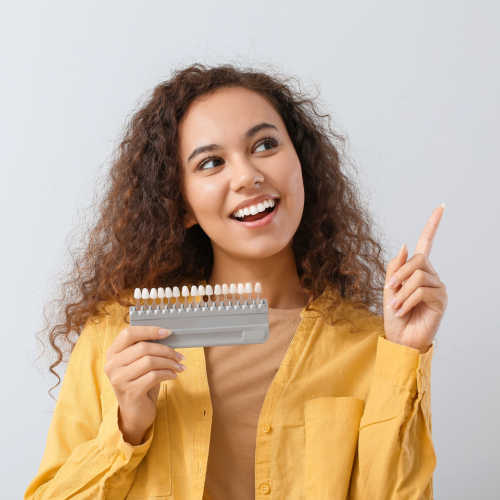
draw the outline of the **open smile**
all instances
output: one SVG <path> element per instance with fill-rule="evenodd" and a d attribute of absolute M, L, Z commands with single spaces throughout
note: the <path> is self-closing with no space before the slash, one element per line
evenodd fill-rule
<path fill-rule="evenodd" d="M 278 198 L 275 203 L 274 207 L 269 207 L 264 211 L 258 214 L 248 216 L 241 220 L 231 215 L 230 218 L 240 225 L 243 225 L 249 228 L 255 228 L 265 226 L 271 222 L 275 216 L 279 208 L 280 202 Z"/>

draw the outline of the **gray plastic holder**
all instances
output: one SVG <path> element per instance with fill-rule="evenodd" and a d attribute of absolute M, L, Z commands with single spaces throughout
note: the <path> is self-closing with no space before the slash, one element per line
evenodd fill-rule
<path fill-rule="evenodd" d="M 254 301 L 231 304 L 213 304 L 202 307 L 186 307 L 182 304 L 151 308 L 151 306 L 137 309 L 133 306 L 129 308 L 130 326 L 155 326 L 168 329 L 173 332 L 167 338 L 151 340 L 155 342 L 164 344 L 175 348 L 264 343 L 269 337 L 268 303 L 266 299 L 260 299 L 258 302 Z"/>

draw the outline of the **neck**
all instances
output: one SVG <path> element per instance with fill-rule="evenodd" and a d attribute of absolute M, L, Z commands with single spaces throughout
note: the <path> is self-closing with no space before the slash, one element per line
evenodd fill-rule
<path fill-rule="evenodd" d="M 269 307 L 273 308 L 288 309 L 304 307 L 307 303 L 308 293 L 302 289 L 296 267 L 295 258 L 291 246 L 288 246 L 279 253 L 263 259 L 247 259 L 227 254 L 220 249 L 214 249 L 214 262 L 211 276 L 209 280 L 210 284 L 235 283 L 242 283 L 251 282 L 253 286 L 256 282 L 260 282 L 262 286 L 262 297 L 268 301 Z"/>

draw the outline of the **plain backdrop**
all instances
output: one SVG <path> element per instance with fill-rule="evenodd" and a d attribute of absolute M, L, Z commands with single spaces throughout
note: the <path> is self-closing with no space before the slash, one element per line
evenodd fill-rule
<path fill-rule="evenodd" d="M 2 286 L 1 441 L 2 499 L 20 499 L 39 466 L 54 405 L 47 391 L 57 380 L 48 371 L 49 361 L 41 355 L 35 333 L 44 326 L 42 309 L 58 290 L 58 277 L 68 268 L 73 238 L 93 199 L 97 186 L 109 167 L 111 155 L 131 114 L 144 102 L 155 85 L 169 78 L 175 69 L 197 62 L 209 65 L 227 63 L 273 70 L 298 79 L 332 118 L 332 124 L 348 138 L 348 153 L 357 166 L 363 197 L 379 229 L 391 259 L 406 241 L 410 255 L 432 210 L 444 201 L 447 205 L 429 257 L 448 290 L 449 304 L 437 335 L 437 347 L 432 366 L 433 437 L 437 456 L 434 490 L 437 499 L 497 499 L 500 484 L 499 375 L 500 344 L 498 247 L 499 243 L 500 126 L 499 89 L 500 9 L 497 2 L 463 1 L 259 2 L 212 2 L 62 1 L 11 2 L 3 11 L 0 23 L 1 69 L 1 146 Z"/>

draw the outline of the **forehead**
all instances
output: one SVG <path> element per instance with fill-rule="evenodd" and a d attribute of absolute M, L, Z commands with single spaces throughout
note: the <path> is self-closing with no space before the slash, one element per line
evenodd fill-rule
<path fill-rule="evenodd" d="M 179 127 L 179 144 L 183 159 L 194 147 L 215 142 L 222 145 L 234 141 L 243 140 L 243 134 L 252 126 L 263 121 L 272 123 L 279 128 L 285 127 L 280 116 L 269 102 L 261 95 L 245 88 L 235 87 L 231 88 L 221 88 L 210 94 L 201 96 L 193 101 L 182 118 Z"/>

